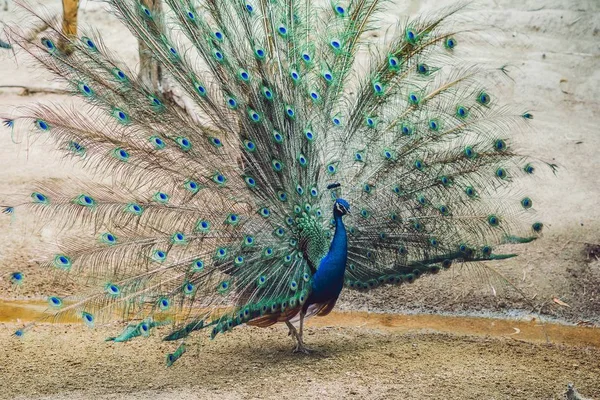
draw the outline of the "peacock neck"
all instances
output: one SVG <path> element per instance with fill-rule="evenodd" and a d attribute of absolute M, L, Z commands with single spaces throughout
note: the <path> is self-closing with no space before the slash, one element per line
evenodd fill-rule
<path fill-rule="evenodd" d="M 337 298 L 342 290 L 347 259 L 347 236 L 346 229 L 342 220 L 342 216 L 334 216 L 335 224 L 335 233 L 328 252 L 326 256 L 322 259 L 314 276 L 312 284 L 313 289 L 308 303 L 317 303 L 329 301 Z"/>
<path fill-rule="evenodd" d="M 337 261 L 343 261 L 343 265 L 342 270 L 344 270 L 347 257 L 347 234 L 345 226 L 342 219 L 342 216 L 338 215 L 334 215 L 335 227 L 335 233 L 329 249 L 329 254 Z"/>

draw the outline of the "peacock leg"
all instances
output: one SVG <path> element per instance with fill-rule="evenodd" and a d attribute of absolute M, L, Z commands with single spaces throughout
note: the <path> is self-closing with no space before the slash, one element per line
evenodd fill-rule
<path fill-rule="evenodd" d="M 296 347 L 294 350 L 295 354 L 297 352 L 301 352 L 306 354 L 310 354 L 310 349 L 309 349 L 305 346 L 302 338 L 303 334 L 303 323 L 305 315 L 305 312 L 301 310 L 300 315 L 300 319 L 299 332 L 297 335 L 297 342 L 298 342 Z"/>
<path fill-rule="evenodd" d="M 294 342 L 298 343 L 298 333 L 296 329 L 293 324 L 289 321 L 285 321 L 286 325 L 288 326 L 289 330 L 288 336 L 293 336 Z"/>

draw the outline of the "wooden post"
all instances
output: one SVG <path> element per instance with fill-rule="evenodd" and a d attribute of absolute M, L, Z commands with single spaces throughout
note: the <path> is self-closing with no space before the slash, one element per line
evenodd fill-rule
<path fill-rule="evenodd" d="M 67 38 L 72 39 L 76 37 L 77 33 L 77 21 L 79 0 L 62 0 L 63 10 L 62 28 L 62 32 Z M 59 41 L 59 47 L 63 52 L 67 54 L 71 54 L 73 50 L 66 40 L 63 39 Z"/>
<path fill-rule="evenodd" d="M 161 65 L 152 57 L 151 52 L 146 44 L 138 39 L 138 49 L 140 61 L 140 65 L 139 76 L 143 83 L 153 90 L 156 96 L 163 97 L 164 90 L 167 89 L 163 85 L 163 77 Z M 161 0 L 142 0 L 142 4 L 151 10 L 154 15 L 159 19 L 162 12 Z"/>

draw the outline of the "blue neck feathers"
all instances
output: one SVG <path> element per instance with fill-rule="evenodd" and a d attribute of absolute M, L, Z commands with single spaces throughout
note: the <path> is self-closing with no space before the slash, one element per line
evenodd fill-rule
<path fill-rule="evenodd" d="M 347 260 L 347 234 L 346 229 L 342 220 L 342 215 L 334 215 L 335 225 L 335 233 L 328 252 L 326 256 L 321 261 L 317 271 L 313 277 L 312 292 L 309 298 L 309 303 L 316 303 L 328 301 L 338 297 L 343 286 L 345 269 Z"/>

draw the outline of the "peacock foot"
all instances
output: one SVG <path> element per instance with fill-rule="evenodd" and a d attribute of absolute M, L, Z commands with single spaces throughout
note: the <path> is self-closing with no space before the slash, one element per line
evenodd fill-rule
<path fill-rule="evenodd" d="M 310 354 L 313 350 L 310 349 L 306 347 L 303 343 L 299 342 L 293 350 L 293 353 L 299 353 Z"/>

